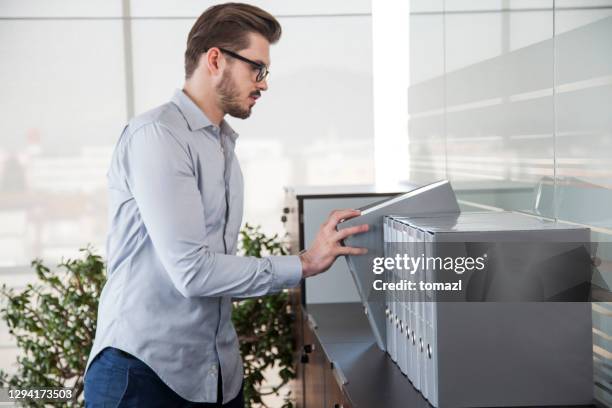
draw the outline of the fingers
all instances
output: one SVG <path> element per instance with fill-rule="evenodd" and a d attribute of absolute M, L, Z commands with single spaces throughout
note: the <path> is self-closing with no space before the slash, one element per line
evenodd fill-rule
<path fill-rule="evenodd" d="M 341 210 L 336 210 L 331 213 L 326 224 L 334 229 L 338 223 L 342 220 L 348 219 L 352 218 L 361 214 L 361 211 L 352 209 L 345 209 Z"/>
<path fill-rule="evenodd" d="M 339 247 L 337 251 L 338 256 L 339 255 L 363 255 L 367 253 L 368 252 L 367 248 L 344 247 Z"/>
<path fill-rule="evenodd" d="M 336 241 L 345 239 L 347 237 L 352 235 L 361 233 L 366 232 L 370 229 L 368 224 L 362 224 L 362 225 L 350 227 L 348 228 L 342 229 L 335 234 L 334 238 Z"/>

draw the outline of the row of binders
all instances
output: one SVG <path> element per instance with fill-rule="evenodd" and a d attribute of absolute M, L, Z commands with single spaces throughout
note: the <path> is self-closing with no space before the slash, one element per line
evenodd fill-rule
<path fill-rule="evenodd" d="M 413 282 L 413 289 L 385 290 L 386 351 L 412 384 L 435 407 L 517 406 L 552 406 L 590 404 L 592 399 L 592 358 L 591 309 L 588 300 L 590 277 L 589 230 L 512 212 L 476 212 L 417 216 L 383 216 L 384 258 L 422 260 L 415 263 L 397 263 L 385 272 L 384 281 L 395 284 Z M 442 267 L 441 259 L 462 260 L 461 274 Z M 418 287 L 420 282 L 441 284 L 437 290 Z M 465 270 L 464 261 L 469 258 L 482 263 L 471 262 L 472 270 Z"/>
<path fill-rule="evenodd" d="M 387 350 L 391 358 L 412 383 L 416 389 L 421 391 L 426 399 L 436 406 L 435 373 L 437 355 L 434 355 L 434 335 L 433 331 L 434 303 L 425 301 L 427 296 L 431 300 L 432 293 L 418 290 L 387 290 L 385 313 L 387 318 L 386 327 Z M 414 259 L 425 253 L 425 236 L 423 231 L 410 226 L 408 218 L 396 217 L 384 217 L 383 226 L 383 231 L 385 243 L 384 250 L 385 258 L 393 258 L 397 255 L 406 255 Z M 385 272 L 386 276 L 385 281 L 389 283 L 397 283 L 403 281 L 418 283 L 427 280 L 427 273 L 426 268 L 419 267 L 412 270 L 405 268 L 401 270 L 395 268 Z"/>

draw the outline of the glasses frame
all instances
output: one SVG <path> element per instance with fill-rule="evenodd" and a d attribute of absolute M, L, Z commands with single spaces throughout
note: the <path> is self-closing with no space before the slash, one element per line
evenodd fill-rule
<path fill-rule="evenodd" d="M 270 76 L 270 72 L 267 66 L 263 64 L 253 61 L 234 52 L 221 47 L 217 47 L 221 52 L 226 54 L 234 58 L 249 64 L 258 68 L 259 70 L 256 77 L 256 82 L 261 82 L 265 80 Z"/>

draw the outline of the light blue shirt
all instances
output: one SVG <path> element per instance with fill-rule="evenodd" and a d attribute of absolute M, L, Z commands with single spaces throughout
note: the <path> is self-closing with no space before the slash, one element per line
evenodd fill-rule
<path fill-rule="evenodd" d="M 240 390 L 243 374 L 237 336 L 231 321 L 232 297 L 259 296 L 296 286 L 302 277 L 301 263 L 297 256 L 257 258 L 235 256 L 243 211 L 243 177 L 234 151 L 237 135 L 224 120 L 217 128 L 186 94 L 178 90 L 170 102 L 132 119 L 117 142 L 107 176 L 109 189 L 109 233 L 107 241 L 107 280 L 100 299 L 96 336 L 88 363 L 104 348 L 111 346 L 132 354 L 150 366 L 167 385 L 185 399 L 197 402 L 216 402 L 218 375 L 222 375 L 224 403 L 234 398 Z"/>

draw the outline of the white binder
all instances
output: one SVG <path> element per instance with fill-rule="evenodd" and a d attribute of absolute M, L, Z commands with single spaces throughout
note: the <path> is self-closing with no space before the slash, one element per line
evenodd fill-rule
<path fill-rule="evenodd" d="M 402 346 L 404 349 L 404 360 L 403 364 L 405 369 L 404 373 L 411 381 L 411 363 L 410 336 L 411 326 L 410 322 L 411 316 L 411 307 L 410 303 L 412 296 L 410 291 L 406 290 L 404 293 L 404 300 L 403 304 L 404 308 L 404 324 L 402 336 Z M 401 254 L 406 254 L 410 257 L 410 229 L 406 224 L 402 224 L 402 242 L 399 248 Z M 409 283 L 412 278 L 410 271 L 406 271 L 406 279 Z"/>
<path fill-rule="evenodd" d="M 409 378 L 413 384 L 416 384 L 418 380 L 417 375 L 418 375 L 417 366 L 417 350 L 416 346 L 417 326 L 417 293 L 414 291 L 410 293 L 410 318 L 409 316 L 410 334 L 408 341 L 407 346 L 410 357 L 409 364 L 410 362 L 409 370 L 410 374 Z M 416 230 L 408 225 L 409 245 L 409 256 L 414 257 L 416 253 L 417 242 L 416 241 Z M 416 281 L 418 277 L 418 271 L 416 271 L 411 277 L 412 283 Z"/>
<path fill-rule="evenodd" d="M 416 388 L 424 394 L 426 391 L 426 384 L 425 380 L 426 376 L 425 371 L 426 367 L 424 357 L 425 328 L 425 318 L 424 314 L 425 310 L 424 293 L 420 288 L 416 291 L 417 295 L 417 302 L 416 306 L 417 312 L 417 326 L 416 347 L 418 374 L 418 380 L 416 386 Z M 424 235 L 423 231 L 419 229 L 415 229 L 416 233 L 416 257 L 421 257 L 424 252 Z M 418 273 L 417 284 L 424 281 L 425 269 L 422 264 L 419 264 Z"/>
<path fill-rule="evenodd" d="M 438 406 L 438 388 L 437 345 L 437 313 L 436 292 L 431 289 L 428 293 L 427 305 L 428 309 L 427 335 L 428 339 L 425 352 L 426 354 L 425 359 L 427 367 L 428 377 L 428 394 L 424 397 L 434 406 Z M 433 249 L 434 235 L 429 232 L 425 234 L 425 257 L 434 256 Z M 437 278 L 434 265 L 430 263 L 427 266 L 427 282 L 436 282 Z"/>
<path fill-rule="evenodd" d="M 406 354 L 407 352 L 405 342 L 405 324 L 407 315 L 406 312 L 406 299 L 407 301 L 406 291 L 402 290 L 397 291 L 399 303 L 399 324 L 397 328 L 397 335 L 396 339 L 397 349 L 397 362 L 400 369 L 403 374 L 406 374 L 407 367 L 406 366 Z M 403 223 L 399 222 L 397 223 L 398 231 L 396 247 L 398 255 L 403 255 L 403 244 L 406 239 L 406 227 Z M 407 274 L 406 269 L 402 266 L 399 275 L 401 283 L 407 279 Z"/>
<path fill-rule="evenodd" d="M 398 308 L 397 295 L 396 291 L 386 291 L 390 293 L 391 299 L 391 315 L 389 321 L 391 337 L 389 354 L 394 362 L 397 362 L 397 324 Z M 394 243 L 398 242 L 398 228 L 396 220 L 392 220 L 392 229 L 391 227 L 392 235 L 391 237 L 392 241 L 392 245 L 396 245 Z M 391 279 L 390 283 L 395 283 L 397 280 L 397 272 L 398 272 L 396 268 L 392 268 L 391 273 Z"/>
<path fill-rule="evenodd" d="M 385 294 L 385 309 L 386 345 L 386 349 L 390 354 L 392 340 L 394 339 L 391 320 L 392 316 L 392 298 L 391 294 L 388 290 Z M 385 257 L 393 256 L 392 251 L 391 253 L 393 238 L 393 229 L 392 231 L 394 220 L 391 218 L 385 216 L 384 221 L 385 249 L 384 254 Z M 385 270 L 384 275 L 384 282 L 391 282 L 392 272 L 393 271 Z"/>
<path fill-rule="evenodd" d="M 342 244 L 347 246 L 367 248 L 369 252 L 365 255 L 350 255 L 345 257 L 350 271 L 365 308 L 367 317 L 378 345 L 384 351 L 387 347 L 387 333 L 386 298 L 384 293 L 378 293 L 373 288 L 373 282 L 380 278 L 372 272 L 373 258 L 383 256 L 383 216 L 388 215 L 412 216 L 442 213 L 459 212 L 459 208 L 453 191 L 448 181 L 442 180 L 416 189 L 388 200 L 362 208 L 361 215 L 342 222 L 337 226 L 338 230 L 362 224 L 367 224 L 371 227 L 368 232 L 347 237 Z"/>

